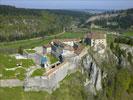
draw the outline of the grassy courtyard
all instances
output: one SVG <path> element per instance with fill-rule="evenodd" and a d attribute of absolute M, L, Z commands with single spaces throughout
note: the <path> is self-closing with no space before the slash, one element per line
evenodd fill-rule
<path fill-rule="evenodd" d="M 42 76 L 44 74 L 45 70 L 45 68 L 41 68 L 36 70 L 32 73 L 31 77 L 38 76 Z"/>
<path fill-rule="evenodd" d="M 12 57 L 8 55 L 4 54 L 0 54 L 0 75 L 1 73 L 0 77 L 1 75 L 0 79 L 12 79 L 13 78 L 24 79 L 24 76 L 26 68 L 27 68 L 34 65 L 34 64 L 33 60 L 29 59 L 24 59 L 18 60 L 14 58 L 16 57 Z M 20 67 L 16 65 L 18 64 L 22 64 L 22 66 Z M 16 69 L 13 69 L 14 68 Z"/>
<path fill-rule="evenodd" d="M 49 59 L 51 64 L 55 63 L 59 60 L 57 58 L 50 54 L 47 54 L 47 56 Z"/>

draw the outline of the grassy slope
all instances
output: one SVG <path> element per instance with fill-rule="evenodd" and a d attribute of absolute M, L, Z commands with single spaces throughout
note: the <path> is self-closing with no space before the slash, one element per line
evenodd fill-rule
<path fill-rule="evenodd" d="M 79 72 L 74 73 L 69 76 L 66 77 L 61 83 L 61 84 L 60 88 L 59 88 L 51 94 L 49 94 L 46 92 L 24 92 L 22 88 L 21 87 L 13 88 L 0 88 L 0 100 L 86 100 L 87 95 L 85 91 L 84 90 L 83 84 L 84 76 L 78 71 Z"/>

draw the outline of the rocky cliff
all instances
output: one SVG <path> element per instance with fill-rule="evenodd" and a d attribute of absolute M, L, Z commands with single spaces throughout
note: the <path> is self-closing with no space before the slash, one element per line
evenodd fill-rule
<path fill-rule="evenodd" d="M 84 72 L 86 72 L 88 77 L 87 78 L 85 83 L 85 87 L 91 92 L 94 94 L 96 94 L 96 91 L 98 91 L 102 89 L 101 80 L 102 76 L 101 75 L 101 70 L 92 57 L 88 54 L 85 58 L 84 56 L 83 63 Z"/>

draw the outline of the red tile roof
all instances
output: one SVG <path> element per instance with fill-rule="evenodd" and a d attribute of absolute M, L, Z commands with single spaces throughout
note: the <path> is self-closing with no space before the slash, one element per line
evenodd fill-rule
<path fill-rule="evenodd" d="M 88 33 L 86 37 L 92 39 L 105 39 L 105 37 L 106 39 L 105 34 L 101 33 Z"/>

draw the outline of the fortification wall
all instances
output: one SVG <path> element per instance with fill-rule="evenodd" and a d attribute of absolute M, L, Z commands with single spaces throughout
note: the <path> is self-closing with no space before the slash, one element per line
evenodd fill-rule
<path fill-rule="evenodd" d="M 21 81 L 18 79 L 8 79 L 4 80 L 0 80 L 0 87 L 12 87 L 23 86 L 23 81 Z"/>

